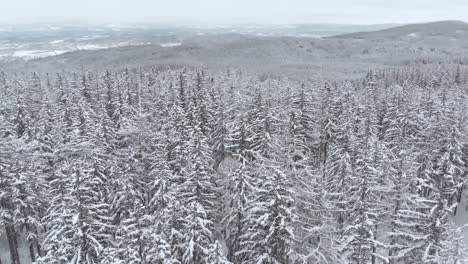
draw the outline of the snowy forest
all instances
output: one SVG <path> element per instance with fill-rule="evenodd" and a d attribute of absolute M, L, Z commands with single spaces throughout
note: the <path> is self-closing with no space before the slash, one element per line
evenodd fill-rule
<path fill-rule="evenodd" d="M 25 237 L 28 247 L 28 257 L 36 264 L 211 264 L 402 263 L 468 263 L 468 250 L 463 239 L 463 228 L 454 224 L 453 216 L 466 210 L 457 205 L 466 197 L 463 191 L 467 178 L 468 146 L 467 120 L 468 90 L 466 67 L 461 65 L 453 68 L 403 67 L 380 71 L 369 71 L 366 77 L 340 82 L 298 81 L 284 77 L 258 76 L 237 70 L 183 69 L 156 68 L 100 72 L 62 72 L 55 74 L 0 74 L 0 169 L 1 233 L 7 237 L 11 263 L 20 264 L 19 237 Z"/>

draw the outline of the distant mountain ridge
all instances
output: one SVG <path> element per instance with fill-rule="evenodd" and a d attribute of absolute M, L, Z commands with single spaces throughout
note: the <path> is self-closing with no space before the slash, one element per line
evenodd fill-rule
<path fill-rule="evenodd" d="M 381 30 L 364 32 L 359 32 L 332 36 L 328 38 L 351 39 L 384 39 L 407 38 L 439 37 L 456 38 L 468 38 L 468 23 L 463 21 L 451 20 L 441 21 L 425 23 L 411 24 L 389 28 Z"/>

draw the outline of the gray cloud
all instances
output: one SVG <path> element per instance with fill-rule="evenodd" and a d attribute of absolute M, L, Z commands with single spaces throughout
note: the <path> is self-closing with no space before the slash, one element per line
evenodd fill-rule
<path fill-rule="evenodd" d="M 307 22 L 320 23 L 345 23 L 364 24 L 397 22 L 398 23 L 455 19 L 468 21 L 468 1 L 464 0 L 322 0 L 167 0 L 32 0 L 0 0 L 1 5 L 0 14 L 0 23 L 29 23 L 39 21 L 47 22 L 73 20 L 110 23 L 139 22 L 171 22 L 194 23 L 301 23 Z"/>

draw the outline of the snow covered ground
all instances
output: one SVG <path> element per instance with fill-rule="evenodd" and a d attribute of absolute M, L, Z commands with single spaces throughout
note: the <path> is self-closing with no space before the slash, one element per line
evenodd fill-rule
<path fill-rule="evenodd" d="M 146 45 L 152 43 L 133 43 L 129 42 L 109 43 L 104 44 L 86 43 L 79 43 L 79 44 L 67 42 L 64 40 L 56 40 L 49 42 L 51 44 L 50 49 L 28 49 L 27 45 L 0 44 L 0 60 L 4 59 L 5 60 L 19 58 L 26 60 L 41 58 L 58 55 L 68 52 L 79 50 L 97 50 L 117 47 Z M 177 46 L 182 44 L 180 43 L 165 43 L 160 45 L 163 47 L 172 47 Z"/>
<path fill-rule="evenodd" d="M 182 43 L 174 42 L 171 42 L 167 43 L 161 43 L 160 46 L 163 47 L 174 47 L 182 45 Z"/>
<path fill-rule="evenodd" d="M 11 263 L 10 252 L 7 239 L 3 228 L 1 235 L 0 236 L 0 257 L 1 263 Z M 19 248 L 20 262 L 22 264 L 31 264 L 32 262 L 30 257 L 29 252 L 28 244 L 24 236 L 20 236 L 18 239 Z"/>
<path fill-rule="evenodd" d="M 457 226 L 461 227 L 468 224 L 468 199 L 467 190 L 465 190 L 465 194 L 457 208 L 457 213 L 454 218 L 454 220 Z M 468 245 L 468 227 L 464 228 L 463 229 L 464 239 L 466 244 Z"/>
<path fill-rule="evenodd" d="M 25 59 L 33 59 L 46 57 L 50 56 L 59 55 L 71 51 L 69 50 L 18 50 L 20 51 L 16 51 L 15 50 L 11 57 L 17 57 Z"/>

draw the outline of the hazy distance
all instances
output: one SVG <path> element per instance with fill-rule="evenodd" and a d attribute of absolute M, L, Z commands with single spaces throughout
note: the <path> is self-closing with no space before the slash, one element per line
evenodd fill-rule
<path fill-rule="evenodd" d="M 468 1 L 463 0 L 347 0 L 242 0 L 150 0 L 26 0 L 0 0 L 1 5 L 0 14 L 0 24 L 17 24 L 43 22 L 61 22 L 78 21 L 84 23 L 136 23 L 147 22 L 193 24 L 240 24 L 244 23 L 267 24 L 324 23 L 351 24 L 408 23 L 442 20 L 461 20 L 468 21 Z"/>

